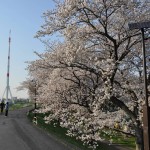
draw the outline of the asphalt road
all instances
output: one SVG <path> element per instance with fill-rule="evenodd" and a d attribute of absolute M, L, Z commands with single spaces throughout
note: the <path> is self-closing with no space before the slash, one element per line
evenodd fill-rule
<path fill-rule="evenodd" d="M 8 117 L 3 116 L 5 115 L 0 115 L 0 150 L 73 150 L 69 146 L 53 137 L 53 136 L 48 135 L 47 133 L 30 123 L 26 116 L 27 113 L 29 108 L 24 108 L 24 109 L 13 111 L 9 111 Z"/>
<path fill-rule="evenodd" d="M 27 113 L 29 110 L 29 108 L 24 108 L 22 109 L 13 111 L 9 111 L 8 117 L 5 117 L 4 114 L 0 114 L 0 150 L 82 150 L 78 148 L 62 141 L 59 139 L 58 139 L 52 135 L 49 134 L 43 130 L 39 128 L 30 122 L 27 117 Z M 128 150 L 130 149 L 119 147 L 121 146 L 115 145 L 111 145 L 107 148 L 110 150 Z M 105 149 L 100 149 L 103 150 Z"/>

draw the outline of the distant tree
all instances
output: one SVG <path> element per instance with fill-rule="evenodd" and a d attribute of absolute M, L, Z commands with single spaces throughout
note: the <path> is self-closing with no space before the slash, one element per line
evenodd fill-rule
<path fill-rule="evenodd" d="M 24 81 L 20 84 L 21 85 L 17 87 L 18 92 L 19 91 L 24 90 L 28 90 L 28 94 L 30 98 L 30 101 L 35 102 L 35 98 L 36 94 L 35 96 L 35 90 L 39 91 L 38 90 L 39 85 L 37 84 L 36 86 L 34 81 L 33 83 L 33 79 L 26 79 L 26 81 Z M 27 98 L 26 101 L 28 101 Z"/>

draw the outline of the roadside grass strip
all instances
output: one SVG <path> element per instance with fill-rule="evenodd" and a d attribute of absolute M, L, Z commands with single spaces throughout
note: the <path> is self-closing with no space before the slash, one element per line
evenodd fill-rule
<path fill-rule="evenodd" d="M 74 137 L 70 137 L 66 135 L 67 133 L 67 129 L 65 128 L 60 127 L 59 123 L 57 121 L 53 121 L 53 122 L 49 124 L 45 123 L 44 118 L 47 114 L 42 114 L 36 113 L 36 118 L 33 110 L 31 110 L 27 115 L 30 121 L 32 122 L 39 127 L 43 129 L 52 135 L 53 135 L 61 140 L 62 142 L 71 144 L 72 145 L 77 148 L 73 149 L 76 150 L 74 149 L 89 150 L 93 150 L 89 148 L 88 147 L 87 145 L 83 145 L 83 142 L 79 140 L 78 140 Z M 119 133 L 111 131 L 109 135 L 105 132 L 101 132 L 102 136 L 105 137 L 105 138 L 107 142 L 105 143 L 99 142 L 99 146 L 95 149 L 98 150 L 117 150 L 114 145 L 121 145 L 122 147 L 126 147 L 135 148 L 135 139 L 132 137 L 125 137 Z M 108 142 L 109 141 L 111 142 Z"/>

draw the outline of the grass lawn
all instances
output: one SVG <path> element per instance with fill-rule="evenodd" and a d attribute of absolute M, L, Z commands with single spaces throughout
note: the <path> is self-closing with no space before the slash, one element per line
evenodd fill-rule
<path fill-rule="evenodd" d="M 112 143 L 118 144 L 123 146 L 121 147 L 128 147 L 132 149 L 135 149 L 136 145 L 135 144 L 135 137 L 127 136 L 126 136 L 119 132 L 112 130 L 108 129 L 104 129 L 101 133 L 102 138 L 103 137 L 108 141 L 110 141 L 111 139 Z"/>
<path fill-rule="evenodd" d="M 17 102 L 15 103 L 10 105 L 10 106 L 9 110 L 13 110 L 20 109 L 26 107 L 32 106 L 32 104 L 27 102 Z"/>
<path fill-rule="evenodd" d="M 57 122 L 54 122 L 50 124 L 46 124 L 43 119 L 45 115 L 41 114 L 37 114 L 37 127 L 38 125 L 41 129 L 42 128 L 56 137 L 67 143 L 69 143 L 75 146 L 76 147 L 80 148 L 82 150 L 93 150 L 87 147 L 88 146 L 83 146 L 83 143 L 80 141 L 75 139 L 77 138 L 74 137 L 70 137 L 66 135 L 67 131 L 67 129 L 65 128 L 60 127 L 57 123 L 55 126 L 55 128 L 53 124 Z M 123 144 L 121 145 L 129 147 L 133 148 L 135 147 L 134 142 L 134 138 L 124 138 L 121 134 L 117 134 L 118 137 L 114 136 L 111 135 L 110 137 L 113 138 L 113 143 Z M 115 147 L 111 146 L 110 146 L 107 144 L 103 143 L 99 143 L 99 145 L 96 150 L 116 150 Z M 28 115 L 28 118 L 31 120 L 29 121 L 33 121 L 34 115 L 31 111 Z M 109 140 L 109 135 L 108 137 L 107 135 L 107 140 Z"/>

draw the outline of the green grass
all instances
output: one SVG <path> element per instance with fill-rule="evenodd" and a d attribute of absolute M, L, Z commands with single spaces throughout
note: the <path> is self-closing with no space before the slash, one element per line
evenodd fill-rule
<path fill-rule="evenodd" d="M 83 146 L 83 143 L 80 141 L 75 139 L 77 138 L 74 137 L 70 137 L 66 135 L 67 131 L 67 129 L 65 128 L 60 127 L 58 123 L 56 122 L 54 122 L 50 124 L 46 124 L 43 119 L 45 115 L 41 114 L 37 114 L 37 123 L 38 121 L 37 125 L 41 128 L 42 128 L 53 135 L 54 135 L 58 138 L 67 143 L 69 143 L 83 150 L 91 150 L 91 149 L 87 147 L 89 146 Z M 113 138 L 113 140 L 115 143 L 122 144 L 124 146 L 130 147 L 134 147 L 133 142 L 134 144 L 134 138 L 128 138 L 124 139 L 122 135 L 120 135 L 117 133 L 116 135 L 118 136 L 112 136 L 111 134 L 111 138 Z M 112 146 L 110 146 L 104 143 L 99 143 L 99 145 L 96 150 L 117 150 Z M 33 121 L 34 115 L 31 111 L 28 115 L 28 118 L 31 120 L 29 121 Z M 106 139 L 109 140 L 110 140 L 109 136 L 107 136 Z M 53 124 L 56 123 L 55 128 Z"/>
<path fill-rule="evenodd" d="M 67 129 L 65 128 L 60 127 L 58 123 L 54 128 L 54 125 L 53 124 L 57 122 L 54 122 L 50 124 L 46 124 L 43 119 L 44 115 L 42 114 L 37 114 L 38 126 L 42 128 L 50 133 L 54 135 L 58 138 L 62 140 L 67 143 L 69 143 L 83 150 L 93 150 L 89 148 L 87 148 L 89 147 L 84 145 L 83 147 L 83 142 L 79 141 L 81 140 L 76 140 L 76 138 L 74 137 L 70 137 L 66 135 L 67 131 Z M 98 148 L 96 149 L 99 150 L 114 150 L 113 148 L 109 148 L 111 147 L 103 143 L 100 143 Z M 34 115 L 33 113 L 29 113 L 28 116 L 31 122 L 33 119 Z"/>
<path fill-rule="evenodd" d="M 84 150 L 88 149 L 87 148 L 87 147 L 82 146 L 82 142 L 75 139 L 76 138 L 71 138 L 66 135 L 67 129 L 63 128 L 61 128 L 58 124 L 54 127 L 53 123 L 57 123 L 56 122 L 50 123 L 52 124 L 46 124 L 43 119 L 44 115 L 41 114 L 37 114 L 38 126 L 44 129 L 50 133 L 56 136 L 57 138 L 62 139 L 64 140 L 65 138 L 65 142 L 67 142 L 83 149 Z M 29 116 L 30 121 L 32 121 L 34 116 L 34 115 L 33 113 L 29 113 L 28 118 Z"/>
<path fill-rule="evenodd" d="M 20 109 L 26 107 L 32 106 L 32 104 L 31 103 L 23 102 L 16 102 L 18 103 L 11 104 L 9 110 L 15 110 Z"/>
<path fill-rule="evenodd" d="M 112 130 L 108 129 L 105 129 L 101 132 L 101 136 L 105 138 L 105 139 L 109 141 L 112 140 L 113 143 L 121 145 L 124 147 L 127 147 L 135 149 L 136 145 L 135 144 L 135 137 L 123 135 L 122 133 Z M 109 134 L 106 133 L 109 132 Z"/>

